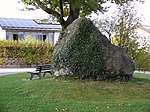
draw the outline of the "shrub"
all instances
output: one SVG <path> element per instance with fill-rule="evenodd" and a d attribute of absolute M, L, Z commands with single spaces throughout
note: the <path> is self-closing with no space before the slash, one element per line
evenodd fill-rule
<path fill-rule="evenodd" d="M 17 59 L 17 60 L 16 64 L 17 63 L 21 64 L 23 66 L 27 66 L 40 64 L 45 63 L 51 63 L 51 59 L 50 61 L 52 54 L 53 46 L 48 44 L 44 42 L 34 41 L 24 42 L 26 41 L 21 42 L 11 41 L 0 41 L 0 58 L 2 59 L 6 59 L 6 57 L 9 62 L 9 59 Z M 7 65 L 6 63 L 11 64 L 5 61 L 3 63 Z"/>
<path fill-rule="evenodd" d="M 150 52 L 140 52 L 137 56 L 136 60 L 135 58 L 136 69 L 139 70 L 146 71 L 150 71 Z"/>

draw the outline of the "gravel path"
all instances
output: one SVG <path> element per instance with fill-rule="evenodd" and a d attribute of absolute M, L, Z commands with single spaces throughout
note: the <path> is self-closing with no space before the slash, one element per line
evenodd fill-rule
<path fill-rule="evenodd" d="M 133 73 L 141 73 L 146 74 L 150 74 L 150 71 L 144 71 L 146 72 L 140 71 L 136 71 Z"/>
<path fill-rule="evenodd" d="M 33 71 L 35 71 L 36 68 L 0 68 L 0 76 L 13 74 L 26 72 Z M 148 71 L 145 72 L 141 71 L 136 71 L 133 73 L 141 73 L 146 74 L 150 74 L 150 72 Z"/>
<path fill-rule="evenodd" d="M 32 71 L 35 71 L 35 68 L 0 68 L 0 76 L 12 74 L 20 73 Z"/>

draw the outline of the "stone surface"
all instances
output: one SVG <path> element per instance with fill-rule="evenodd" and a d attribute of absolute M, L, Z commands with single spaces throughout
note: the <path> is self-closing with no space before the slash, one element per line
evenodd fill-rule
<path fill-rule="evenodd" d="M 89 78 L 101 80 L 108 79 L 124 79 L 128 80 L 131 78 L 134 71 L 134 64 L 131 58 L 120 48 L 111 44 L 107 37 L 101 34 L 101 33 L 94 25 L 90 19 L 84 18 L 80 18 L 76 20 L 70 25 L 67 28 L 60 37 L 55 47 L 53 52 L 52 63 L 54 74 L 58 76 L 61 75 L 71 75 L 82 79 Z"/>

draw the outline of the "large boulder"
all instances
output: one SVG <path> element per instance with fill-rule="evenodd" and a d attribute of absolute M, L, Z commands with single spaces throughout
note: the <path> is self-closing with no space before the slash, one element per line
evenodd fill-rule
<path fill-rule="evenodd" d="M 131 58 L 120 48 L 116 46 L 111 44 L 107 37 L 102 34 L 98 29 L 92 22 L 90 19 L 84 18 L 80 18 L 78 19 L 77 19 L 70 25 L 67 28 L 62 34 L 59 39 L 53 51 L 52 64 L 54 75 L 70 75 L 75 76 L 75 77 L 84 79 L 87 78 L 102 80 L 107 79 L 123 79 L 130 80 L 134 71 L 134 64 Z"/>

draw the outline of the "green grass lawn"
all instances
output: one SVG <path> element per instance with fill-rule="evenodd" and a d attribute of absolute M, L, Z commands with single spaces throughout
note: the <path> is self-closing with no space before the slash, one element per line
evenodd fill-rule
<path fill-rule="evenodd" d="M 24 73 L 23 74 L 19 74 L 4 76 L 0 76 L 0 112 L 150 112 L 150 75 L 138 74 L 134 74 L 134 79 L 130 82 L 106 82 L 102 81 L 78 80 L 59 78 L 60 79 L 52 77 L 50 79 L 48 76 L 42 80 L 35 80 L 31 81 L 27 80 L 31 75 Z"/>

